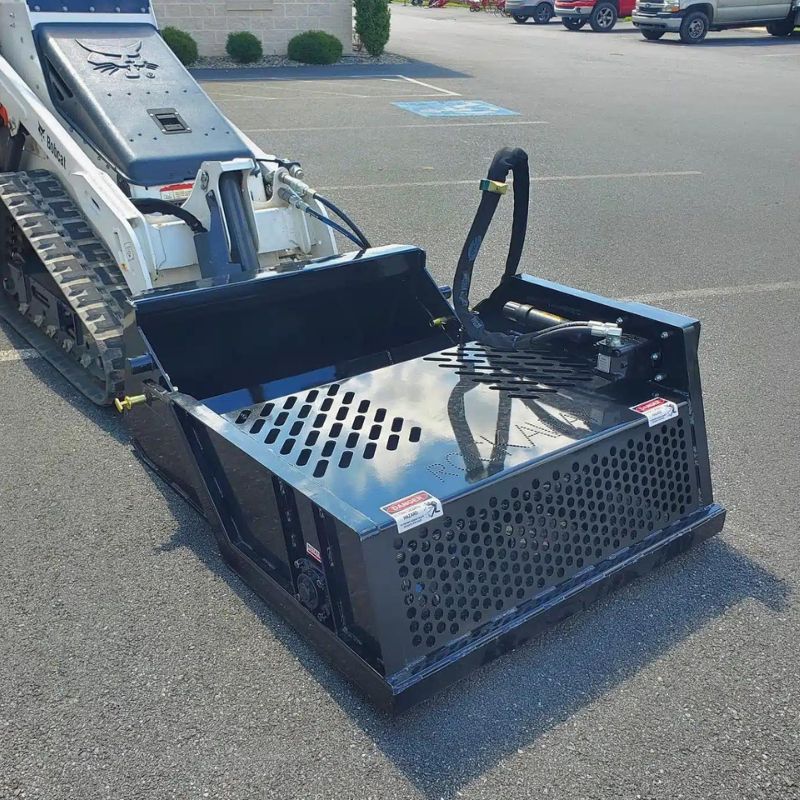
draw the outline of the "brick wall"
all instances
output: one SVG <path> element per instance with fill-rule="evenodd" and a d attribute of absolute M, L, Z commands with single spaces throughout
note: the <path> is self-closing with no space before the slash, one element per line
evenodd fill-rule
<path fill-rule="evenodd" d="M 195 37 L 202 55 L 223 55 L 228 32 L 248 30 L 261 39 L 265 54 L 285 54 L 289 40 L 298 33 L 308 30 L 323 30 L 338 37 L 348 53 L 352 34 L 352 0 L 204 0 L 154 0 L 155 11 L 161 27 L 172 25 L 190 33 Z"/>

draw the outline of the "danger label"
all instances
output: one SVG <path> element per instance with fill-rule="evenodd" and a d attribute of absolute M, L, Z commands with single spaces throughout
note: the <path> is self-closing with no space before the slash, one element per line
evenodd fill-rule
<path fill-rule="evenodd" d="M 649 427 L 655 426 L 678 416 L 679 413 L 677 405 L 673 402 L 659 397 L 646 401 L 630 408 L 633 411 L 642 414 L 647 418 Z"/>
<path fill-rule="evenodd" d="M 182 201 L 187 199 L 193 190 L 194 182 L 186 182 L 174 184 L 164 186 L 160 188 L 161 199 L 170 202 Z"/>
<path fill-rule="evenodd" d="M 439 499 L 424 491 L 420 491 L 380 508 L 395 520 L 399 532 L 401 533 L 443 515 L 442 503 Z"/>
<path fill-rule="evenodd" d="M 315 547 L 309 543 L 305 544 L 307 554 L 309 555 L 317 561 L 321 563 L 322 561 L 321 554 L 319 550 Z"/>

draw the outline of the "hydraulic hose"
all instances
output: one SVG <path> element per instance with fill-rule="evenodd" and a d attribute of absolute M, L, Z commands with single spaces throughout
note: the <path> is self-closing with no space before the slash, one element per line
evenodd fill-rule
<path fill-rule="evenodd" d="M 503 148 L 497 152 L 490 166 L 486 180 L 481 182 L 482 198 L 458 261 L 454 282 L 453 305 L 465 338 L 499 350 L 525 350 L 555 336 L 585 331 L 596 336 L 620 336 L 621 330 L 614 324 L 595 321 L 566 321 L 530 333 L 510 334 L 488 330 L 480 316 L 469 309 L 469 295 L 475 262 L 501 196 L 506 190 L 505 180 L 511 171 L 514 179 L 513 189 L 514 201 L 512 231 L 504 272 L 503 281 L 516 275 L 524 244 L 527 226 L 530 183 L 527 153 L 520 149 Z"/>
<path fill-rule="evenodd" d="M 316 211 L 307 203 L 292 189 L 286 186 L 284 186 L 278 189 L 278 196 L 290 205 L 302 211 L 335 230 L 353 242 L 361 249 L 365 249 L 365 245 L 352 233 L 337 223 Z"/>
<path fill-rule="evenodd" d="M 194 233 L 203 233 L 207 231 L 199 220 L 192 214 L 176 204 L 161 199 L 144 197 L 142 198 L 130 198 L 130 202 L 141 212 L 147 214 L 153 213 L 174 216 L 180 219 L 187 224 Z"/>
<path fill-rule="evenodd" d="M 301 199 L 308 196 L 316 200 L 323 206 L 338 216 L 349 228 L 351 232 L 324 216 L 306 206 L 301 209 L 343 235 L 362 249 L 366 249 L 371 247 L 369 240 L 348 214 L 336 205 L 303 182 L 298 175 L 291 173 L 282 176 L 282 180 L 295 196 Z M 291 162 L 273 156 L 267 159 L 262 159 L 258 161 L 275 163 L 288 170 L 293 166 L 299 167 L 299 162 Z M 278 193 L 281 196 L 280 189 Z"/>
<path fill-rule="evenodd" d="M 326 225 L 337 231 L 362 249 L 366 249 L 370 245 L 365 241 L 358 238 L 352 233 L 334 221 L 319 213 L 310 207 L 306 206 L 303 210 L 308 214 Z"/>
<path fill-rule="evenodd" d="M 358 238 L 364 248 L 372 247 L 366 237 L 360 229 L 345 212 L 340 209 L 333 203 L 315 191 L 312 196 L 325 207 L 334 213 L 347 224 L 352 231 Z"/>
<path fill-rule="evenodd" d="M 505 189 L 505 181 L 510 171 L 514 176 L 513 192 L 514 200 L 512 231 L 504 272 L 504 280 L 516 274 L 525 240 L 527 226 L 530 186 L 528 156 L 521 148 L 503 148 L 496 153 L 489 168 L 486 181 L 481 182 L 482 196 L 478 209 L 460 255 L 455 275 L 453 301 L 456 315 L 460 322 L 466 338 L 478 341 L 488 346 L 503 350 L 523 349 L 530 340 L 531 334 L 516 336 L 487 330 L 481 318 L 469 309 L 469 295 L 475 262 L 501 196 Z"/>

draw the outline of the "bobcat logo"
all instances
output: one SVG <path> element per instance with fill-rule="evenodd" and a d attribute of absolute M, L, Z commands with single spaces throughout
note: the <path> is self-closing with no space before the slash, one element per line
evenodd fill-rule
<path fill-rule="evenodd" d="M 155 78 L 154 71 L 158 68 L 157 64 L 149 62 L 142 57 L 141 52 L 143 44 L 141 40 L 128 45 L 103 45 L 98 43 L 96 47 L 76 39 L 78 45 L 90 53 L 88 62 L 93 65 L 94 69 L 105 74 L 115 74 L 120 71 L 124 71 L 127 79 L 139 79 L 143 73 L 149 78 Z"/>

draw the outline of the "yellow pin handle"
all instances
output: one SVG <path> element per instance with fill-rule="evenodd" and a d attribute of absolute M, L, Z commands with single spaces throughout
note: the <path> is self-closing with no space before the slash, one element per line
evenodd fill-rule
<path fill-rule="evenodd" d="M 508 184 L 504 182 L 495 181 L 487 179 L 480 180 L 480 190 L 500 194 L 505 194 L 508 188 Z"/>
<path fill-rule="evenodd" d="M 147 402 L 147 397 L 144 395 L 136 395 L 134 396 L 126 396 L 121 399 L 115 397 L 114 404 L 119 413 L 123 413 L 131 410 L 133 406 Z"/>

